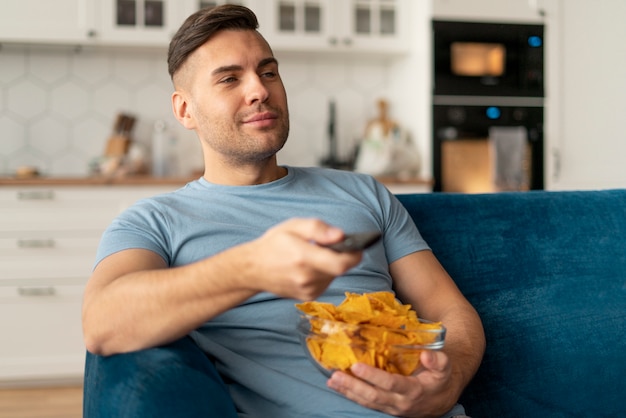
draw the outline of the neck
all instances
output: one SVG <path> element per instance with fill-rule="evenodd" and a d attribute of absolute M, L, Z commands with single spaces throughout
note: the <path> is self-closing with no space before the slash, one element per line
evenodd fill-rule
<path fill-rule="evenodd" d="M 278 164 L 275 156 L 268 160 L 257 164 L 241 165 L 231 165 L 220 162 L 212 162 L 209 164 L 205 161 L 205 169 L 203 177 L 210 183 L 231 186 L 243 186 L 263 184 L 277 180 L 283 177 L 287 174 L 287 168 L 276 165 Z"/>

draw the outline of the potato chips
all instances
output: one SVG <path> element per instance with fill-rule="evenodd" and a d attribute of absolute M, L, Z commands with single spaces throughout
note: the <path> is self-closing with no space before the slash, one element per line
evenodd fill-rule
<path fill-rule="evenodd" d="M 306 345 L 312 357 L 325 369 L 348 371 L 353 364 L 361 362 L 389 372 L 410 375 L 419 367 L 419 354 L 423 349 L 440 348 L 443 344 L 445 329 L 441 324 L 421 321 L 410 305 L 398 302 L 392 292 L 380 292 L 361 294 L 346 292 L 346 297 L 340 305 L 313 301 L 296 304 L 296 307 L 306 314 L 310 327 L 306 340 Z"/>

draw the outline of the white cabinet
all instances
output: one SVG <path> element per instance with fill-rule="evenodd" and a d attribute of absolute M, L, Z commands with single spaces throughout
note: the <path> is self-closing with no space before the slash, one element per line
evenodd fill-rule
<path fill-rule="evenodd" d="M 115 216 L 138 199 L 174 189 L 175 186 L 142 187 L 134 186 L 62 186 L 48 187 L 26 186 L 22 187 L 4 186 L 0 189 L 0 292 L 0 330 L 2 337 L 0 348 L 0 386 L 33 381 L 56 380 L 80 380 L 83 374 L 85 351 L 82 335 L 81 316 L 82 293 L 91 272 L 101 234 Z"/>
<path fill-rule="evenodd" d="M 174 0 L 97 0 L 100 18 L 97 39 L 98 43 L 109 45 L 160 46 L 167 46 L 170 40 L 182 22 L 180 15 L 181 3 Z"/>
<path fill-rule="evenodd" d="M 553 190 L 575 189 L 626 188 L 626 134 L 621 113 L 626 109 L 626 53 L 622 42 L 626 37 L 626 26 L 623 21 L 626 16 L 626 3 L 622 0 L 607 0 L 600 2 L 591 2 L 580 0 L 573 0 L 564 2 L 557 2 L 556 7 L 548 10 L 546 28 L 551 43 L 547 43 L 548 62 L 546 135 L 547 187 Z"/>
<path fill-rule="evenodd" d="M 406 51 L 409 16 L 406 12 L 407 0 L 54 0 L 3 0 L 0 4 L 0 42 L 60 43 L 81 45 L 146 46 L 167 47 L 173 35 L 188 16 L 201 8 L 212 7 L 225 3 L 240 4 L 254 9 L 260 24 L 260 30 L 275 51 L 396 53 Z"/>
<path fill-rule="evenodd" d="M 318 51 L 397 53 L 406 51 L 407 25 L 408 17 L 404 9 L 406 5 L 405 0 L 274 0 L 259 28 L 275 51 Z"/>
<path fill-rule="evenodd" d="M 167 47 L 171 39 L 187 17 L 199 9 L 228 3 L 244 5 L 253 8 L 254 0 L 91 0 L 98 2 L 101 13 L 100 27 L 97 38 L 98 42 L 104 45 L 147 46 Z"/>
<path fill-rule="evenodd" d="M 28 42 L 51 43 L 89 43 L 96 34 L 96 12 L 94 0 L 1 0 L 0 5 L 0 42 Z"/>

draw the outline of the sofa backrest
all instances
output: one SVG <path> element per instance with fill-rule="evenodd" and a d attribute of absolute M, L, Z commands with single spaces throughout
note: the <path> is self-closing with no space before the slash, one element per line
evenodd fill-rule
<path fill-rule="evenodd" d="M 620 416 L 625 408 L 623 400 L 626 395 L 626 190 L 552 192 L 542 191 L 472 195 L 446 193 L 398 195 L 434 253 L 481 316 L 486 333 L 487 349 L 480 369 L 461 399 L 469 415 L 476 417 L 599 417 Z"/>

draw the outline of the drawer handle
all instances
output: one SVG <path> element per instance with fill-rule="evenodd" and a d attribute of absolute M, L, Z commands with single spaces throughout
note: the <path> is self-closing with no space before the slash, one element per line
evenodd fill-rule
<path fill-rule="evenodd" d="M 56 294 L 56 289 L 51 286 L 44 287 L 18 287 L 18 293 L 20 296 L 29 297 L 53 296 Z"/>
<path fill-rule="evenodd" d="M 19 200 L 54 200 L 54 190 L 36 190 L 34 191 L 20 191 L 16 194 Z"/>
<path fill-rule="evenodd" d="M 52 239 L 19 239 L 17 243 L 19 248 L 55 248 L 55 241 Z"/>

